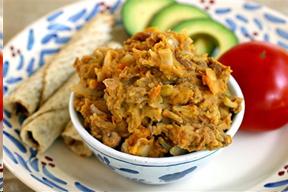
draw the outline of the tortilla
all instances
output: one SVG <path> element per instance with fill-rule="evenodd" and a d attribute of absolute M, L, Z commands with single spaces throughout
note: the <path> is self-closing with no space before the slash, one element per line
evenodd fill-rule
<path fill-rule="evenodd" d="M 76 84 L 79 80 L 78 76 L 75 74 L 69 78 L 67 82 L 52 96 L 42 105 L 38 111 L 24 121 L 20 134 L 22 141 L 28 146 L 36 148 L 39 152 L 43 152 L 49 148 L 64 129 L 67 124 L 70 120 L 68 108 L 69 101 L 69 97 L 71 92 L 71 87 Z"/>
<path fill-rule="evenodd" d="M 18 112 L 30 115 L 38 109 L 75 71 L 73 65 L 75 58 L 92 53 L 95 48 L 103 45 L 111 39 L 111 31 L 114 20 L 112 15 L 109 13 L 101 13 L 84 26 L 80 31 L 75 34 L 67 45 L 63 47 L 61 51 L 48 63 L 41 69 L 24 82 L 12 93 L 8 99 L 9 104 L 11 104 L 13 112 Z"/>
<path fill-rule="evenodd" d="M 85 144 L 82 139 L 77 132 L 70 121 L 67 125 L 65 129 L 61 135 L 64 141 L 64 142 L 69 149 L 77 155 L 84 157 L 88 157 L 92 156 L 93 153 L 92 152 Z"/>

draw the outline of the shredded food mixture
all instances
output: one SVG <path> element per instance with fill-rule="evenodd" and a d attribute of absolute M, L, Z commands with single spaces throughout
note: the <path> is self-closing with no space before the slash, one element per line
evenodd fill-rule
<path fill-rule="evenodd" d="M 228 88 L 228 80 L 231 72 L 230 68 L 223 65 L 206 55 L 197 55 L 192 41 L 187 35 L 173 32 L 161 32 L 154 29 L 149 29 L 136 34 L 125 42 L 122 49 L 100 48 L 95 50 L 93 54 L 76 60 L 75 67 L 81 81 L 73 90 L 76 96 L 74 104 L 76 109 L 83 118 L 85 128 L 96 138 L 106 145 L 130 154 L 141 156 L 154 157 L 173 156 L 201 150 L 211 150 L 229 145 L 231 141 L 231 137 L 225 133 L 230 128 L 233 115 L 241 110 L 240 105 L 242 99 L 231 95 Z"/>

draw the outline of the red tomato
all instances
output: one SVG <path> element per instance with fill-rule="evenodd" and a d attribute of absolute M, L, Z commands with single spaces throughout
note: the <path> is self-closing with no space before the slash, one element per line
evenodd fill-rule
<path fill-rule="evenodd" d="M 288 52 L 278 46 L 262 42 L 249 42 L 238 45 L 227 52 L 218 60 L 223 64 L 231 66 L 233 71 L 232 75 L 235 77 L 243 92 L 246 104 L 246 108 L 244 119 L 240 129 L 245 130 L 258 131 L 271 130 L 279 128 L 288 122 Z"/>
<path fill-rule="evenodd" d="M 1 79 L 0 86 L 0 92 L 1 96 L 0 107 L 1 110 L 0 115 L 0 120 L 4 119 L 3 118 L 3 92 L 2 94 L 3 86 L 3 74 L 2 76 L 3 72 L 3 68 L 2 70 L 3 66 L 3 56 L 1 52 L 0 55 L 0 65 L 1 63 L 0 68 Z"/>

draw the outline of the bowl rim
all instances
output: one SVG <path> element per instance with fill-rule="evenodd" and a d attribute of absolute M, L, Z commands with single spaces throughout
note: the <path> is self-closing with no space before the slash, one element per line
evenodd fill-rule
<path fill-rule="evenodd" d="M 209 151 L 207 150 L 194 152 L 183 155 L 167 157 L 143 157 L 130 154 L 119 151 L 104 144 L 94 137 L 84 128 L 79 119 L 78 113 L 74 110 L 74 92 L 72 92 L 70 96 L 69 105 L 69 112 L 71 120 L 74 126 L 73 126 L 76 130 L 83 140 L 85 144 L 91 147 L 95 150 L 108 156 L 121 161 L 131 161 L 140 163 L 145 164 L 150 164 L 152 163 L 157 165 L 166 164 L 176 163 L 188 161 L 195 161 L 209 156 L 223 148 L 213 150 Z M 242 122 L 244 116 L 245 106 L 245 102 L 243 94 L 240 87 L 237 82 L 231 74 L 228 82 L 228 86 L 233 95 L 243 98 L 241 105 L 241 111 L 234 116 L 232 122 L 231 126 L 227 133 L 229 135 L 233 138 L 233 137 L 239 129 Z"/>

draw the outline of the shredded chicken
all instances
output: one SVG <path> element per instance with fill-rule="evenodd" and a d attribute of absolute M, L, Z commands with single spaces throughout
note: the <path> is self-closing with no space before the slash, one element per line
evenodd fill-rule
<path fill-rule="evenodd" d="M 231 73 L 231 69 L 204 55 L 198 55 L 190 38 L 183 34 L 171 32 L 161 32 L 151 29 L 136 34 L 125 42 L 123 48 L 114 49 L 108 48 L 102 48 L 95 50 L 93 54 L 76 60 L 75 67 L 81 82 L 73 89 L 76 94 L 75 108 L 83 117 L 84 125 L 93 136 L 109 146 L 134 155 L 153 157 L 159 157 L 173 155 L 178 155 L 201 150 L 212 150 L 229 145 L 232 141 L 230 136 L 225 133 L 231 126 L 233 115 L 241 110 L 240 106 L 242 99 L 231 95 L 228 89 L 228 80 Z"/>

